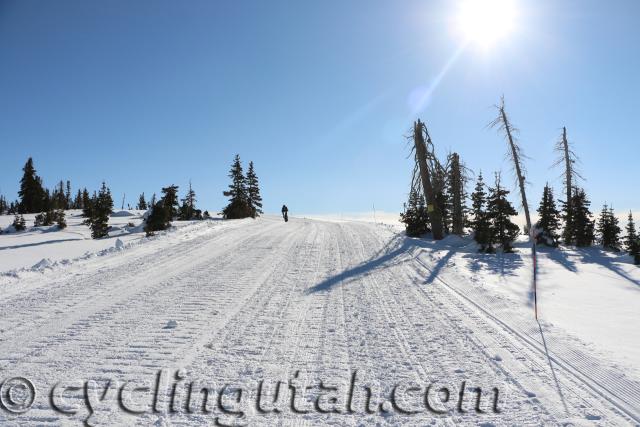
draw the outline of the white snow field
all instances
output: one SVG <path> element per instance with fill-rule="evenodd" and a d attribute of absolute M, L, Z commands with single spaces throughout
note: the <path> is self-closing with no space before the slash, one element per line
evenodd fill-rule
<path fill-rule="evenodd" d="M 599 249 L 540 251 L 540 324 L 534 320 L 530 289 L 531 258 L 523 245 L 516 254 L 480 255 L 467 239 L 448 238 L 440 242 L 405 238 L 397 227 L 356 221 L 327 221 L 293 218 L 287 223 L 272 215 L 256 220 L 225 221 L 215 220 L 181 224 L 178 228 L 148 239 L 136 229 L 93 242 L 78 219 L 65 231 L 0 234 L 0 401 L 0 425 L 310 425 L 636 425 L 640 424 L 640 271 L 624 256 L 604 254 Z M 127 224 L 128 217 L 115 217 L 112 224 Z M 43 258 L 50 260 L 33 268 Z"/>

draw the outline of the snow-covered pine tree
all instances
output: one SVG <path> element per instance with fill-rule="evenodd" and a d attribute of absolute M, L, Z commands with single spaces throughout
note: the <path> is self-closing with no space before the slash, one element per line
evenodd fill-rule
<path fill-rule="evenodd" d="M 55 220 L 59 229 L 63 229 L 67 227 L 66 219 L 64 210 L 60 209 L 55 212 Z"/>
<path fill-rule="evenodd" d="M 450 167 L 447 182 L 447 190 L 450 205 L 451 231 L 453 234 L 462 235 L 464 232 L 464 228 L 467 222 L 466 216 L 467 212 L 466 201 L 466 193 L 465 188 L 467 180 L 464 167 L 458 154 L 454 152 L 450 157 Z"/>
<path fill-rule="evenodd" d="M 560 212 L 556 207 L 552 188 L 547 183 L 544 188 L 541 202 L 537 211 L 539 216 L 537 227 L 543 231 L 537 236 L 537 243 L 552 246 L 557 246 L 559 237 L 558 232 L 560 228 Z"/>
<path fill-rule="evenodd" d="M 52 210 L 48 210 L 46 211 L 36 215 L 34 219 L 34 225 L 35 227 L 44 226 L 48 226 L 52 225 L 55 221 L 55 212 L 57 211 Z"/>
<path fill-rule="evenodd" d="M 139 196 L 139 200 L 136 208 L 139 210 L 146 210 L 148 209 L 146 200 L 145 199 L 144 192 Z"/>
<path fill-rule="evenodd" d="M 471 213 L 471 217 L 469 220 L 469 224 L 473 232 L 474 239 L 480 246 L 480 252 L 492 252 L 492 249 L 490 235 L 490 224 L 486 209 L 486 199 L 485 184 L 483 180 L 482 172 L 480 172 L 478 176 L 474 191 L 471 195 L 472 204 Z"/>
<path fill-rule="evenodd" d="M 107 186 L 105 182 L 103 182 L 100 190 L 95 201 L 95 203 L 90 221 L 91 221 L 90 225 L 92 232 L 92 238 L 96 239 L 108 236 L 108 224 L 109 216 L 112 212 L 113 208 L 113 201 L 110 190 Z"/>
<path fill-rule="evenodd" d="M 618 252 L 619 250 L 619 237 L 621 230 L 619 226 L 619 221 L 615 216 L 613 209 L 605 203 L 597 222 L 597 230 L 599 238 L 599 242 L 605 249 L 609 249 Z"/>
<path fill-rule="evenodd" d="M 400 214 L 400 222 L 405 224 L 406 235 L 412 237 L 418 237 L 428 232 L 429 219 L 423 196 L 418 194 L 419 193 L 414 188 L 410 192 L 406 208 L 404 212 Z"/>
<path fill-rule="evenodd" d="M 228 219 L 236 219 L 250 217 L 251 215 L 251 211 L 248 202 L 246 182 L 239 155 L 236 155 L 228 176 L 233 180 L 229 186 L 229 190 L 223 192 L 224 196 L 229 197 L 229 203 L 223 210 L 224 217 Z"/>
<path fill-rule="evenodd" d="M 18 207 L 19 213 L 37 213 L 45 210 L 45 191 L 42 184 L 42 180 L 38 177 L 31 157 L 29 157 L 23 169 L 23 176 L 20 182 L 20 188 L 19 192 L 20 202 Z"/>
<path fill-rule="evenodd" d="M 487 214 L 491 224 L 490 228 L 491 242 L 497 244 L 501 245 L 503 252 L 512 252 L 512 244 L 520 233 L 519 227 L 510 220 L 510 216 L 517 215 L 516 209 L 512 206 L 507 197 L 510 192 L 501 186 L 500 179 L 500 173 L 496 173 L 494 187 L 489 187 L 489 194 L 487 200 Z"/>
<path fill-rule="evenodd" d="M 252 218 L 256 218 L 258 216 L 263 213 L 262 208 L 262 199 L 260 194 L 259 183 L 258 178 L 255 172 L 254 165 L 252 161 L 250 161 L 246 176 L 247 194 L 247 199 Z"/>
<path fill-rule="evenodd" d="M 26 222 L 22 214 L 15 213 L 14 216 L 14 220 L 12 224 L 15 230 L 18 231 L 24 231 L 26 228 Z"/>
<path fill-rule="evenodd" d="M 594 222 L 592 219 L 592 215 L 589 209 L 590 203 L 583 188 L 574 188 L 574 192 L 572 196 L 571 203 L 573 210 L 573 219 L 571 241 L 575 242 L 575 245 L 581 247 L 592 246 L 594 239 Z"/>

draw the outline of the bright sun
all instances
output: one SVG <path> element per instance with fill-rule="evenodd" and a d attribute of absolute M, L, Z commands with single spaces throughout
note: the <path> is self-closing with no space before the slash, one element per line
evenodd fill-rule
<path fill-rule="evenodd" d="M 465 37 L 466 41 L 478 44 L 486 48 L 513 32 L 515 25 L 516 12 L 514 2 L 516 0 L 463 0 L 460 4 L 457 19 L 457 23 L 458 31 Z"/>

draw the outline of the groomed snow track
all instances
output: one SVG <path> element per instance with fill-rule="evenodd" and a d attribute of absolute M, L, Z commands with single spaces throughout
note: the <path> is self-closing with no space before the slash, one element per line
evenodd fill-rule
<path fill-rule="evenodd" d="M 119 252 L 15 279 L 5 277 L 0 295 L 0 381 L 21 376 L 32 381 L 37 392 L 32 406 L 18 415 L 0 407 L 0 425 L 198 425 L 363 425 L 637 425 L 640 421 L 640 384 L 545 328 L 526 318 L 497 318 L 483 302 L 483 296 L 463 284 L 442 279 L 417 245 L 383 227 L 359 222 L 327 222 L 293 218 L 286 224 L 278 218 L 267 217 L 254 221 L 202 222 Z M 173 374 L 181 367 L 182 384 L 200 380 L 221 388 L 225 383 L 248 390 L 242 417 L 213 406 L 210 411 L 169 410 L 171 402 L 164 400 L 140 414 L 128 413 L 118 406 L 116 394 L 105 393 L 92 414 L 87 409 L 82 387 L 90 379 L 89 393 L 111 382 L 153 385 L 160 370 Z M 379 384 L 380 405 L 370 413 L 359 407 L 352 413 L 323 413 L 310 405 L 307 411 L 292 411 L 288 402 L 281 412 L 259 413 L 251 395 L 261 379 L 267 384 L 290 380 L 298 372 L 312 383 L 348 383 L 355 371 L 371 384 Z M 387 403 L 396 384 L 448 386 L 454 399 L 464 381 L 467 387 L 483 387 L 483 413 L 474 412 L 474 394 L 467 394 L 461 411 L 452 403 L 444 415 L 427 411 L 409 415 Z M 493 386 L 499 390 L 499 413 L 493 413 L 488 403 Z M 420 399 L 406 398 L 400 408 L 419 408 Z M 57 383 L 64 392 L 52 397 L 50 391 Z M 52 409 L 52 401 L 69 414 Z"/>

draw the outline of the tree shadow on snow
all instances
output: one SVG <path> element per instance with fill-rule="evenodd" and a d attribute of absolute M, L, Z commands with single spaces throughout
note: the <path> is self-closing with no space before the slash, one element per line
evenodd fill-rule
<path fill-rule="evenodd" d="M 503 253 L 499 252 L 494 254 L 478 253 L 468 253 L 462 257 L 470 260 L 470 270 L 475 273 L 482 271 L 487 271 L 504 276 L 518 276 L 517 270 L 524 266 L 521 253 Z"/>
<path fill-rule="evenodd" d="M 581 262 L 586 263 L 591 263 L 601 265 L 616 274 L 637 286 L 640 286 L 640 281 L 632 277 L 619 266 L 620 260 L 616 258 L 612 258 L 606 255 L 606 252 L 595 248 L 584 248 L 575 250 L 582 256 Z"/>
<path fill-rule="evenodd" d="M 433 268 L 430 268 L 430 273 L 425 282 L 427 284 L 431 284 L 438 276 L 442 268 L 447 265 L 450 258 L 454 255 L 455 251 L 450 248 L 447 253 L 442 257 L 441 257 Z"/>
<path fill-rule="evenodd" d="M 543 246 L 538 246 L 538 252 L 546 254 L 549 259 L 561 265 L 568 270 L 575 273 L 578 271 L 575 261 L 568 257 L 566 251 L 562 249 Z"/>
<path fill-rule="evenodd" d="M 554 380 L 557 391 L 564 408 L 566 416 L 568 416 L 569 412 L 562 389 L 557 377 L 556 372 L 553 366 L 553 359 L 550 353 L 544 333 L 542 327 L 538 321 L 539 332 L 541 336 L 543 345 L 546 357 L 549 365 L 550 371 Z"/>
<path fill-rule="evenodd" d="M 0 251 L 10 249 L 18 249 L 27 247 L 31 247 L 51 244 L 69 241 L 82 240 L 84 239 L 81 239 L 70 238 L 68 239 L 59 239 L 51 240 L 40 242 L 28 243 L 24 244 L 7 246 L 4 247 L 0 247 Z"/>
<path fill-rule="evenodd" d="M 352 268 L 346 270 L 332 277 L 328 278 L 308 289 L 306 293 L 315 293 L 329 290 L 340 283 L 354 279 L 361 276 L 365 276 L 371 273 L 375 270 L 391 263 L 391 261 L 403 254 L 408 252 L 417 246 L 422 246 L 417 239 L 411 239 L 398 235 L 392 239 L 380 250 L 368 260 Z"/>

